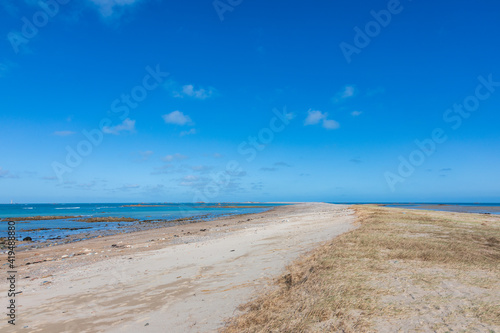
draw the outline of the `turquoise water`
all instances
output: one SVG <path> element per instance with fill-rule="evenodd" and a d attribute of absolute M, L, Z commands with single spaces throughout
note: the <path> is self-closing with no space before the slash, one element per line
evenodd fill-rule
<path fill-rule="evenodd" d="M 59 240 L 71 235 L 81 234 L 85 238 L 97 232 L 105 232 L 112 233 L 118 231 L 129 231 L 136 230 L 139 226 L 139 222 L 87 222 L 77 221 L 82 217 L 127 217 L 137 219 L 141 221 L 150 221 L 149 226 L 154 228 L 155 222 L 162 222 L 162 226 L 175 225 L 174 221 L 170 224 L 164 222 L 180 218 L 201 216 L 204 220 L 220 216 L 261 212 L 278 205 L 276 204 L 258 204 L 254 203 L 242 204 L 201 204 L 183 203 L 179 204 L 163 203 L 132 204 L 128 203 L 99 204 L 79 203 L 71 204 L 0 204 L 0 219 L 17 218 L 37 216 L 68 216 L 64 219 L 25 221 L 16 221 L 16 239 L 22 239 L 30 236 L 34 241 Z M 1 221 L 0 226 L 0 237 L 7 237 L 7 221 Z M 144 205 L 142 206 L 130 206 L 132 205 Z M 42 228 L 44 230 L 33 230 Z"/>

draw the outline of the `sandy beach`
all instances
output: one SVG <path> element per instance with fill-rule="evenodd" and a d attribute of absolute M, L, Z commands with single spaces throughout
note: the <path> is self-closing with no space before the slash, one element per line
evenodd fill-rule
<path fill-rule="evenodd" d="M 270 287 L 272 279 L 282 273 L 286 265 L 317 245 L 353 228 L 355 216 L 348 206 L 317 203 L 309 203 L 277 207 L 264 213 L 227 217 L 212 221 L 105 237 L 17 253 L 18 277 L 17 288 L 23 292 L 17 296 L 17 316 L 15 328 L 2 321 L 2 331 L 29 332 L 208 332 L 218 330 L 227 318 L 238 314 L 237 306 L 247 301 L 256 292 Z M 2 284 L 2 295 L 6 294 L 6 285 Z M 6 262 L 6 255 L 2 254 L 2 263 Z"/>

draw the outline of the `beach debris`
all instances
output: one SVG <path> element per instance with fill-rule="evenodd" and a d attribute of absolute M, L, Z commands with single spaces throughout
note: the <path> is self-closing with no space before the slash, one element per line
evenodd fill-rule
<path fill-rule="evenodd" d="M 292 285 L 293 279 L 292 280 L 292 276 L 291 274 L 287 274 L 283 276 L 283 279 L 285 283 L 288 287 L 289 289 Z"/>
<path fill-rule="evenodd" d="M 200 231 L 205 232 L 203 231 L 207 231 L 207 229 L 200 229 Z"/>

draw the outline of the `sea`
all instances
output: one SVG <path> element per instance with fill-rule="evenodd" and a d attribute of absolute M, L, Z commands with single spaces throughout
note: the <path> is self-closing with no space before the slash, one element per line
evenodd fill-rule
<path fill-rule="evenodd" d="M 71 236 L 71 240 L 81 240 L 99 236 L 165 226 L 173 226 L 181 223 L 177 219 L 190 218 L 197 220 L 210 220 L 219 217 L 239 214 L 260 213 L 282 204 L 256 203 L 221 203 L 215 204 L 193 203 L 104 203 L 100 204 L 90 203 L 67 203 L 65 204 L 0 204 L 0 237 L 8 237 L 8 219 L 15 219 L 16 239 L 21 240 L 30 237 L 33 242 L 61 242 Z M 85 222 L 80 219 L 96 217 L 117 217 L 132 218 L 138 220 L 131 222 Z M 64 217 L 57 219 L 51 219 L 37 220 L 29 219 L 37 216 Z"/>

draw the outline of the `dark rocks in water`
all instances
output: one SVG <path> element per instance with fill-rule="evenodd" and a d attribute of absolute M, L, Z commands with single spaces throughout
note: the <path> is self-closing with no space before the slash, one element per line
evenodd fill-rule
<path fill-rule="evenodd" d="M 97 222 L 136 222 L 140 220 L 134 218 L 120 217 L 92 217 L 90 218 L 84 218 L 79 220 L 79 221 L 84 222 L 90 222 L 88 223 Z"/>
<path fill-rule="evenodd" d="M 32 238 L 30 237 L 27 237 L 23 238 L 23 241 L 32 241 Z"/>
<path fill-rule="evenodd" d="M 38 228 L 34 229 L 25 229 L 21 231 L 28 232 L 35 232 L 42 231 L 53 230 L 50 228 Z"/>
<path fill-rule="evenodd" d="M 66 219 L 74 219 L 79 217 L 77 216 L 30 216 L 28 217 L 13 217 L 0 219 L 0 221 L 24 221 L 43 220 L 47 220 Z"/>

